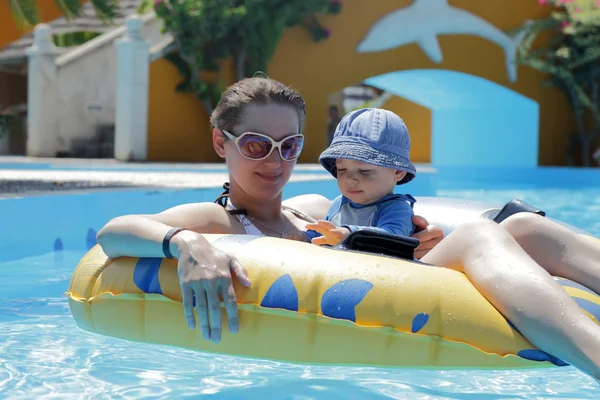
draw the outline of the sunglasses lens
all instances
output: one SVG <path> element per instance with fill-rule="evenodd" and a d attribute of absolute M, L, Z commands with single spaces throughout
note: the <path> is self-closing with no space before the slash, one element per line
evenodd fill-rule
<path fill-rule="evenodd" d="M 240 151 L 243 155 L 249 158 L 256 159 L 260 159 L 266 157 L 272 149 L 272 143 L 268 138 L 261 136 L 253 134 L 245 134 L 240 137 L 240 139 L 238 143 Z"/>
<path fill-rule="evenodd" d="M 304 138 L 301 136 L 296 136 L 287 139 L 282 143 L 281 150 L 282 158 L 286 160 L 293 160 L 297 158 L 301 152 L 303 147 Z"/>

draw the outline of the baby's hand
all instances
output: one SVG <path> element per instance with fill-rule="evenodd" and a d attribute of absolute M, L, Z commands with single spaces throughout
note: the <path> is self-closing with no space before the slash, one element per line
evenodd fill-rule
<path fill-rule="evenodd" d="M 328 221 L 320 220 L 316 223 L 311 223 L 306 225 L 306 229 L 311 229 L 321 233 L 322 236 L 318 237 L 312 239 L 312 244 L 322 245 L 327 244 L 332 246 L 336 245 L 348 236 L 351 232 L 346 228 L 342 227 L 338 227 Z"/>

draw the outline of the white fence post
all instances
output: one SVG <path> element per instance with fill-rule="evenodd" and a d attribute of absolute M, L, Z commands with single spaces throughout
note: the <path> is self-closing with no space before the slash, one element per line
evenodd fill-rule
<path fill-rule="evenodd" d="M 28 98 L 27 121 L 27 155 L 34 157 L 55 157 L 59 146 L 55 108 L 61 106 L 54 101 L 54 86 L 57 74 L 55 60 L 57 50 L 52 41 L 51 27 L 46 24 L 40 24 L 35 27 L 33 44 L 26 51 L 28 59 Z"/>
<path fill-rule="evenodd" d="M 143 19 L 137 15 L 131 15 L 126 22 L 126 34 L 120 39 L 116 40 L 115 44 L 117 49 L 116 105 L 115 136 L 115 158 L 124 161 L 142 161 L 147 159 L 148 94 L 149 80 L 149 45 L 140 34 L 143 26 Z"/>

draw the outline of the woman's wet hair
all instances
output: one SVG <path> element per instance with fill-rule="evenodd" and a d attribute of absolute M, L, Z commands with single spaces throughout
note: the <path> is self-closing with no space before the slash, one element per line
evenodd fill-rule
<path fill-rule="evenodd" d="M 306 114 L 305 101 L 299 92 L 277 81 L 262 75 L 258 75 L 253 77 L 243 79 L 235 83 L 222 93 L 221 98 L 211 114 L 210 121 L 213 127 L 219 129 L 230 130 L 242 121 L 245 106 L 250 104 L 265 105 L 271 104 L 288 105 L 294 108 L 298 114 L 299 128 L 299 132 L 303 131 Z"/>

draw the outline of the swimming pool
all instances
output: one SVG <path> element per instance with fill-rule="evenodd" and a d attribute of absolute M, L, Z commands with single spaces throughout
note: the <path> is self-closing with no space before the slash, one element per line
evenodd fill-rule
<path fill-rule="evenodd" d="M 187 350 L 127 342 L 85 332 L 75 327 L 66 299 L 61 295 L 66 289 L 74 267 L 94 241 L 96 231 L 111 217 L 124 213 L 155 212 L 176 204 L 195 201 L 211 201 L 221 192 L 220 188 L 194 190 L 152 189 L 67 193 L 0 200 L 0 216 L 3 228 L 0 233 L 0 393 L 7 398 L 159 398 L 296 399 L 466 399 L 518 398 L 533 399 L 573 398 L 593 399 L 599 389 L 588 377 L 571 367 L 538 370 L 502 371 L 447 371 L 303 366 L 192 352 Z M 550 168 L 527 171 L 485 170 L 469 171 L 449 170 L 420 174 L 419 178 L 397 191 L 420 196 L 439 196 L 465 198 L 503 203 L 513 198 L 519 198 L 542 208 L 551 216 L 580 227 L 600 237 L 600 170 L 575 170 Z M 317 192 L 333 198 L 338 192 L 334 180 L 291 183 L 283 196 Z"/>

